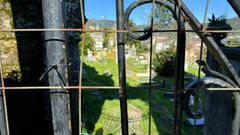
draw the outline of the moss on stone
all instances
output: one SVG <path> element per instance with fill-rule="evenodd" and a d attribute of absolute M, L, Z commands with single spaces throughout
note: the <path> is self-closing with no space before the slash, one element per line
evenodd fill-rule
<path fill-rule="evenodd" d="M 3 3 L 10 2 L 10 0 L 0 0 L 0 3 Z"/>

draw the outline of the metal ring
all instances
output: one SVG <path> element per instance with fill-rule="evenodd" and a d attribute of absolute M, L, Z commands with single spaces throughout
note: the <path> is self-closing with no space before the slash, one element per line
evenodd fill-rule
<path fill-rule="evenodd" d="M 195 118 L 195 114 L 192 112 L 191 111 L 189 106 L 189 102 L 191 95 L 194 95 L 195 91 L 193 90 L 189 91 L 188 91 L 184 94 L 183 103 L 183 108 L 186 115 L 190 118 L 194 119 Z M 196 119 L 199 119 L 203 117 L 202 112 L 197 112 L 196 117 Z"/>
<path fill-rule="evenodd" d="M 195 92 L 193 88 L 196 88 L 198 86 L 198 82 L 197 80 L 193 82 L 186 87 L 186 89 L 191 89 L 191 90 L 186 92 L 185 94 L 184 92 L 183 101 L 183 109 L 185 113 L 188 117 L 193 119 L 195 118 L 195 114 L 190 110 L 189 104 L 190 96 L 194 94 Z M 200 86 L 204 86 L 213 85 L 227 88 L 231 88 L 235 87 L 233 86 L 229 83 L 221 79 L 213 77 L 204 77 L 199 80 L 199 84 Z M 196 117 L 198 119 L 202 118 L 203 117 L 203 113 L 199 112 L 197 112 Z"/>
<path fill-rule="evenodd" d="M 142 1 L 137 1 L 131 4 L 126 10 L 124 16 L 124 26 L 126 30 L 129 30 L 130 28 L 129 23 L 128 25 L 130 15 L 133 10 L 139 6 L 150 3 L 152 3 L 152 0 L 140 0 Z M 150 27 L 148 27 L 143 30 L 145 31 L 143 35 L 140 35 L 136 33 L 130 32 L 126 33 L 132 38 L 138 40 L 146 40 L 151 36 L 152 32 L 152 28 Z M 156 0 L 155 3 L 158 4 L 166 6 L 167 9 L 170 10 L 173 14 L 174 19 L 178 18 L 177 17 L 174 12 L 174 7 L 172 3 L 170 2 L 169 2 L 162 0 Z"/>

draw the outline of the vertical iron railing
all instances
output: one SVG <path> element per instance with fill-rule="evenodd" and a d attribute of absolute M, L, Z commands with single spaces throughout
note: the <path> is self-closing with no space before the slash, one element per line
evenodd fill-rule
<path fill-rule="evenodd" d="M 182 91 L 181 91 L 184 87 L 183 83 L 184 77 L 184 70 L 185 48 L 186 37 L 185 32 L 183 16 L 182 18 L 181 14 L 182 10 L 188 18 L 192 27 L 193 27 L 198 34 L 209 47 L 209 48 L 218 60 L 224 64 L 223 66 L 227 69 L 227 73 L 240 85 L 239 77 L 234 76 L 235 71 L 232 68 L 228 61 L 223 54 L 217 50 L 219 49 L 216 45 L 209 37 L 205 37 L 203 32 L 200 33 L 201 25 L 186 7 L 183 2 L 181 6 L 181 0 L 175 0 L 176 5 L 175 6 L 176 11 L 178 28 L 177 33 L 177 69 L 176 67 L 175 105 L 174 135 L 181 135 L 182 113 Z M 62 26 L 62 20 L 61 15 L 52 15 L 53 12 L 62 14 L 60 1 L 53 2 L 53 3 L 48 0 L 43 0 L 44 19 L 46 28 L 55 28 L 56 30 L 49 31 L 45 30 L 40 30 L 45 32 L 46 47 L 49 55 L 56 50 L 60 51 L 47 61 L 48 66 L 54 66 L 56 63 L 65 82 L 66 80 L 66 67 L 67 65 L 65 61 L 64 46 L 64 36 L 63 32 L 59 30 Z M 118 58 L 119 80 L 119 94 L 121 114 L 122 134 L 124 135 L 128 135 L 128 119 L 127 106 L 126 83 L 125 53 L 124 32 L 124 22 L 123 24 L 124 16 L 124 4 L 123 0 L 116 0 L 117 18 L 117 32 L 117 36 Z M 51 89 L 52 93 L 52 98 L 54 103 L 58 104 L 58 102 L 64 103 L 68 102 L 67 89 L 79 89 L 80 93 L 79 98 L 79 104 L 81 105 L 81 92 L 83 88 L 81 80 L 79 86 L 71 87 L 56 87 L 62 85 L 56 73 L 50 73 L 49 77 L 52 82 L 49 87 L 28 87 L 30 89 Z M 67 112 L 66 115 L 59 115 L 59 117 L 53 118 L 53 122 L 55 127 L 60 123 L 63 124 L 64 129 L 59 129 L 56 134 L 70 134 L 71 130 L 69 124 L 69 112 Z M 240 17 L 240 2 L 236 0 L 228 0 L 228 1 Z M 62 108 L 57 106 L 53 108 L 53 113 L 57 113 L 62 111 L 68 111 L 68 104 Z M 5 87 L 3 77 L 1 72 L 2 85 L 1 90 L 4 92 L 5 89 L 16 89 L 18 88 Z M 81 106 L 79 108 L 79 123 L 81 123 Z M 82 32 L 86 32 L 83 26 L 83 30 L 77 30 Z M 26 89 L 27 87 L 17 87 L 20 89 Z M 83 13 L 83 6 L 81 6 L 81 13 Z M 59 98 L 60 93 L 64 98 Z M 96 87 L 84 87 L 91 89 Z M 80 135 L 81 133 L 81 124 L 79 124 L 80 128 Z M 84 33 L 83 36 L 83 43 L 84 41 Z M 1 134 L 5 135 L 4 134 L 1 130 Z M 7 117 L 7 114 L 4 115 Z M 80 3 L 82 4 L 82 0 Z M 57 25 L 58 27 L 54 27 Z M 80 69 L 82 69 L 82 65 Z"/>
<path fill-rule="evenodd" d="M 120 32 L 118 32 L 117 35 L 117 40 L 118 58 L 118 64 L 119 82 L 120 87 L 119 92 L 120 107 L 121 115 L 122 133 L 124 135 L 128 135 L 128 119 L 127 104 L 126 85 L 126 75 L 125 56 L 125 48 L 124 37 L 124 33 Z M 123 0 L 116 0 L 116 6 L 117 26 L 117 30 L 124 30 L 124 4 Z"/>
<path fill-rule="evenodd" d="M 67 77 L 67 66 L 66 54 L 65 37 L 64 32 L 58 31 L 53 31 L 51 32 L 45 32 L 44 35 L 45 42 L 44 42 L 46 54 L 46 69 L 48 70 L 55 65 L 56 67 L 56 71 L 52 70 L 48 73 L 48 80 L 49 86 L 62 86 L 68 84 Z M 71 135 L 71 120 L 69 103 L 69 99 L 68 90 L 64 89 L 53 89 L 49 91 L 51 103 L 52 115 L 52 119 L 54 135 Z M 63 8 L 61 0 L 42 0 L 44 26 L 46 28 L 64 28 L 63 17 Z"/>
<path fill-rule="evenodd" d="M 184 89 L 184 70 L 185 56 L 186 38 L 185 29 L 185 25 L 184 20 L 181 14 L 181 0 L 175 0 L 175 14 L 177 17 L 177 30 L 178 28 L 177 35 L 177 42 L 176 63 L 175 82 L 175 95 L 174 99 L 175 103 L 174 124 L 174 135 L 181 135 L 181 131 L 182 115 L 182 111 L 183 109 L 182 104 L 183 96 L 183 92 L 178 92 L 183 89 Z"/>

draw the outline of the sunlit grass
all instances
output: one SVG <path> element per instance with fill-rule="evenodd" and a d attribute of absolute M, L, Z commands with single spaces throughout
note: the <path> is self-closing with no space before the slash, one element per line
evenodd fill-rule
<path fill-rule="evenodd" d="M 84 92 L 84 100 L 87 107 L 85 111 L 85 116 L 82 117 L 87 117 L 86 123 L 91 123 L 85 126 L 92 126 L 93 129 L 89 129 L 89 132 L 93 134 L 101 134 L 103 131 L 103 134 L 121 134 L 120 111 L 120 103 L 118 97 L 118 90 L 95 90 L 86 92 Z M 148 89 L 136 88 L 144 86 L 140 82 L 127 77 L 127 84 L 128 112 L 129 120 L 133 119 L 140 118 L 137 122 L 129 123 L 129 133 L 148 134 L 148 120 L 149 102 Z M 174 102 L 164 96 L 164 90 L 158 89 L 153 89 L 152 98 L 152 135 L 171 135 L 173 130 L 174 103 Z M 86 63 L 85 69 L 88 73 L 88 79 L 84 84 L 96 85 L 94 83 L 104 86 L 109 85 L 118 86 L 118 66 L 114 60 L 107 60 L 107 64 L 100 63 L 102 61 L 92 62 L 84 60 L 85 65 Z M 154 81 L 158 82 L 161 80 L 165 80 L 165 89 L 172 90 L 175 81 L 173 77 L 165 77 L 157 76 Z M 183 123 L 183 129 L 182 133 L 185 135 L 191 135 L 193 128 L 187 126 Z M 112 74 L 111 78 L 106 78 L 103 72 L 107 69 L 111 70 Z M 198 129 L 198 135 L 202 135 L 202 127 Z M 183 116 L 183 121 L 186 120 L 187 116 Z M 93 80 L 95 82 L 86 82 L 89 80 Z M 94 74 L 93 71 L 97 73 L 98 74 Z M 131 62 L 127 64 L 134 63 Z"/>

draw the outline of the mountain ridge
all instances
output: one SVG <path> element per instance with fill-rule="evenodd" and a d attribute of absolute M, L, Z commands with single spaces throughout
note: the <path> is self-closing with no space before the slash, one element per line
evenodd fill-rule
<path fill-rule="evenodd" d="M 103 20 L 93 19 L 89 19 L 87 22 L 86 27 L 89 28 L 91 27 L 92 28 L 98 29 L 96 28 L 103 29 L 107 29 L 105 28 L 109 29 L 117 27 L 116 26 L 116 22 L 115 20 L 101 19 Z M 230 24 L 233 30 L 240 30 L 240 18 L 236 17 L 232 17 L 234 18 L 226 18 L 228 24 Z M 143 29 L 144 25 L 139 25 L 138 27 L 141 29 Z"/>

